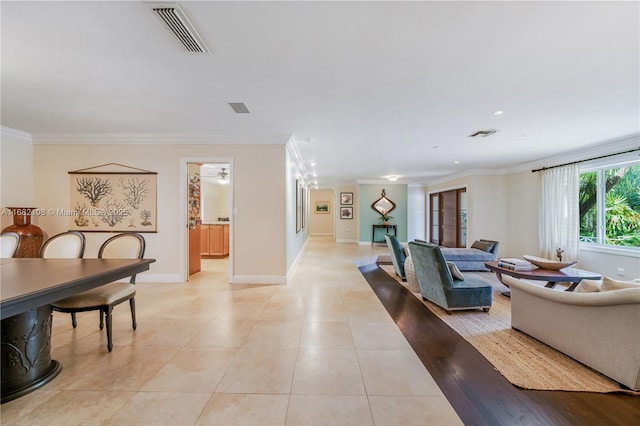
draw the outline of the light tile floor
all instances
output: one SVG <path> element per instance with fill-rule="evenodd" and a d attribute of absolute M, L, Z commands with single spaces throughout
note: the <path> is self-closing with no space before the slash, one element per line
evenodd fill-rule
<path fill-rule="evenodd" d="M 54 313 L 52 356 L 64 365 L 61 374 L 43 388 L 0 407 L 1 424 L 66 425 L 78 424 L 221 425 L 370 425 L 450 425 L 462 423 L 356 267 L 356 262 L 387 253 L 386 247 L 352 244 L 337 244 L 325 237 L 310 237 L 286 285 L 229 285 L 227 261 L 213 260 L 203 262 L 203 270 L 185 283 L 138 283 L 137 301 L 138 330 L 131 330 L 128 304 L 119 305 L 114 312 L 114 349 L 107 353 L 105 332 L 99 332 L 97 312 L 79 314 L 77 330 L 71 327 L 69 315 Z"/>

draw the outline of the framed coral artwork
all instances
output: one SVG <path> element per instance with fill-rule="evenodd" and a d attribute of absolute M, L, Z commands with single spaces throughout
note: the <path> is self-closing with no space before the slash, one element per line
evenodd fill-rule
<path fill-rule="evenodd" d="M 70 182 L 70 198 L 71 208 L 65 212 L 69 217 L 69 229 L 85 232 L 157 232 L 157 173 L 113 163 L 69 172 Z"/>

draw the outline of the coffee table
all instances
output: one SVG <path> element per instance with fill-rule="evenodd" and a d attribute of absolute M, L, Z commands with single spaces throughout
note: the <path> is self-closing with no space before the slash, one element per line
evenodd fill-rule
<path fill-rule="evenodd" d="M 589 279 L 598 280 L 602 278 L 600 274 L 572 267 L 562 269 L 562 270 L 535 269 L 529 270 L 516 270 L 499 266 L 497 262 L 485 262 L 485 266 L 496 274 L 497 278 L 506 286 L 507 286 L 502 279 L 503 274 L 517 278 L 540 281 L 547 281 L 545 287 L 550 288 L 554 288 L 558 282 L 568 282 L 572 284 L 565 291 L 573 291 L 578 284 L 584 279 Z M 505 292 L 502 294 L 510 298 L 510 292 Z"/>

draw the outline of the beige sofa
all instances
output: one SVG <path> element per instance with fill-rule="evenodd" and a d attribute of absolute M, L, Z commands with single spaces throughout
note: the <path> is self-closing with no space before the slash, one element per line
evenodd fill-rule
<path fill-rule="evenodd" d="M 590 293 L 566 292 L 547 288 L 511 277 L 503 276 L 504 282 L 510 287 L 511 293 L 512 327 L 537 339 L 630 388 L 636 390 L 640 390 L 640 288 L 632 288 Z"/>

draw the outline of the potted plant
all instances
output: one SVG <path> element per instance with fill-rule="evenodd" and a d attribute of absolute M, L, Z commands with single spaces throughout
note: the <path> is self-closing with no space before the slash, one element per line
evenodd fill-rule
<path fill-rule="evenodd" d="M 388 225 L 389 223 L 389 219 L 393 218 L 393 217 L 389 215 L 387 211 L 384 211 L 381 215 L 380 220 L 382 220 L 384 225 Z"/>

